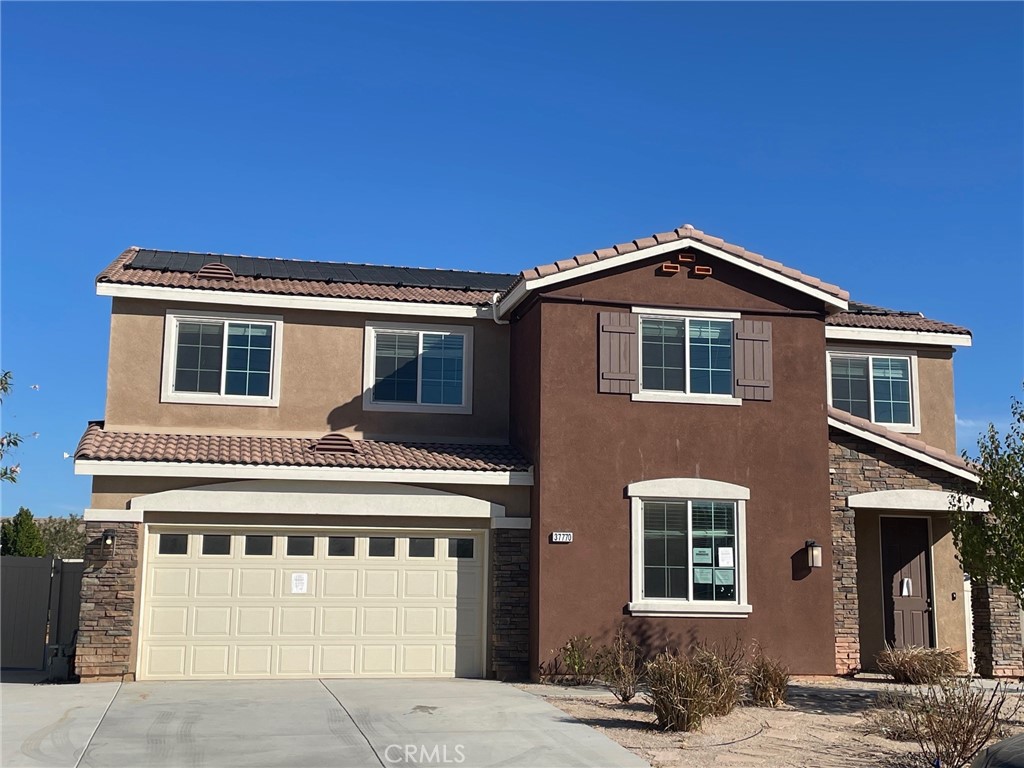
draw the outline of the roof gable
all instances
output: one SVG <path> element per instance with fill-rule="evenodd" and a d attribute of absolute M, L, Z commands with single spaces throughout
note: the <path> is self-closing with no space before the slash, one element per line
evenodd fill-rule
<path fill-rule="evenodd" d="M 507 314 L 533 290 L 624 266 L 688 247 L 698 250 L 815 297 L 834 309 L 845 310 L 848 306 L 849 293 L 837 287 L 738 246 L 686 225 L 678 229 L 606 248 L 523 271 L 517 280 L 500 298 L 499 314 Z"/>

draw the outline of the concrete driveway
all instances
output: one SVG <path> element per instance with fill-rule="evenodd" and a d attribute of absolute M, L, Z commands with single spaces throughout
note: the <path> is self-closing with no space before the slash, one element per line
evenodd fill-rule
<path fill-rule="evenodd" d="M 235 766 L 363 768 L 410 766 L 533 768 L 640 768 L 648 763 L 533 695 L 511 686 L 489 681 L 308 680 L 100 684 L 39 686 L 2 684 L 3 766 L 130 768 L 137 766 Z"/>

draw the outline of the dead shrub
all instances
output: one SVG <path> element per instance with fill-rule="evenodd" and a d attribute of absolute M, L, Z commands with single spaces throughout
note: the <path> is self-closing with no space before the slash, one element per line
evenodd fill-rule
<path fill-rule="evenodd" d="M 919 684 L 936 685 L 945 677 L 956 674 L 962 670 L 962 664 L 959 654 L 949 648 L 937 649 L 912 646 L 904 648 L 896 648 L 887 645 L 885 649 L 876 656 L 876 663 L 879 671 L 892 676 L 895 682 L 902 684 Z"/>
<path fill-rule="evenodd" d="M 629 637 L 624 626 L 620 625 L 611 645 L 603 648 L 597 653 L 598 664 L 601 678 L 619 702 L 628 703 L 635 697 L 644 672 L 644 657 L 640 646 Z"/>
<path fill-rule="evenodd" d="M 930 763 L 948 768 L 961 768 L 968 765 L 975 755 L 990 741 L 1000 735 L 1002 721 L 1014 718 L 1020 707 L 1020 701 L 1009 707 L 1005 689 L 1000 683 L 988 691 L 972 686 L 970 680 L 946 676 L 936 685 L 917 691 L 910 705 L 903 707 L 910 729 L 924 756 Z"/>
<path fill-rule="evenodd" d="M 729 714 L 739 702 L 742 696 L 741 676 L 743 672 L 744 652 L 742 646 L 738 644 L 722 646 L 712 645 L 702 643 L 695 648 L 690 656 L 691 662 L 707 677 L 710 689 L 710 715 L 723 716 Z"/>
<path fill-rule="evenodd" d="M 866 712 L 864 716 L 864 722 L 861 729 L 863 733 L 878 735 L 894 741 L 905 742 L 915 741 L 916 737 L 906 710 L 910 707 L 915 705 L 915 699 L 904 692 L 889 690 L 884 690 L 876 696 L 874 707 Z"/>
<path fill-rule="evenodd" d="M 747 667 L 747 677 L 749 690 L 752 702 L 757 706 L 776 707 L 786 702 L 788 695 L 788 688 L 790 677 L 790 669 L 778 660 L 768 656 L 760 645 L 755 643 L 753 647 L 752 657 Z"/>
<path fill-rule="evenodd" d="M 711 714 L 712 696 L 711 685 L 706 672 L 691 659 L 667 651 L 659 654 L 644 667 L 649 691 L 647 697 L 652 707 L 658 726 L 665 730 L 690 732 L 699 729 L 704 719 Z"/>

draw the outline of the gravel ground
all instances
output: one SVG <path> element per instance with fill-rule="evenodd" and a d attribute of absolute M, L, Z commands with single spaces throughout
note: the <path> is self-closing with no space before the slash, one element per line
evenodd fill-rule
<path fill-rule="evenodd" d="M 539 685 L 521 686 L 596 729 L 651 763 L 654 768 L 704 768 L 769 766 L 783 768 L 849 768 L 856 766 L 882 766 L 893 768 L 911 765 L 918 747 L 862 733 L 863 713 L 871 708 L 877 694 L 888 685 L 836 679 L 793 682 L 790 689 L 790 704 L 777 710 L 742 706 L 726 717 L 708 719 L 700 732 L 684 734 L 656 731 L 649 707 L 639 699 L 628 705 L 619 704 L 607 692 L 597 688 L 579 689 Z"/>

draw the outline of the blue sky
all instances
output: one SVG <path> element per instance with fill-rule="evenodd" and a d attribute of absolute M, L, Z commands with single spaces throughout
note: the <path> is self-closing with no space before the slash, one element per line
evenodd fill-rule
<path fill-rule="evenodd" d="M 534 4 L 8 3 L 2 4 L 2 366 L 15 372 L 16 392 L 2 405 L 3 428 L 33 434 L 19 452 L 23 480 L 2 490 L 4 515 L 25 504 L 44 517 L 87 507 L 89 479 L 74 477 L 69 459 L 86 422 L 103 416 L 109 300 L 94 295 L 93 277 L 127 245 L 301 258 L 511 271 L 689 223 L 848 289 L 857 300 L 914 310 L 973 328 L 975 346 L 956 353 L 956 390 L 962 447 L 990 420 L 1004 423 L 1023 376 L 1024 202 L 1024 6 L 1018 3 Z"/>

